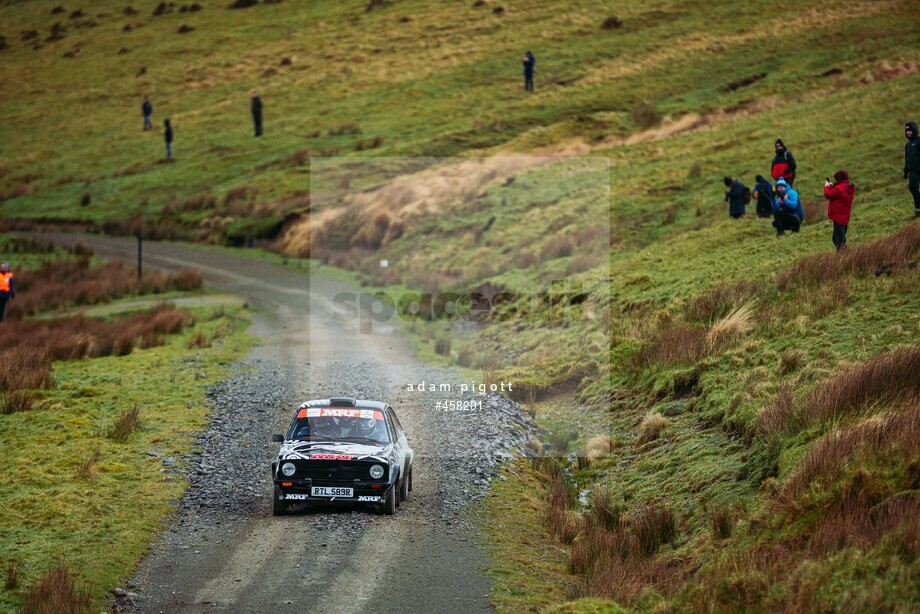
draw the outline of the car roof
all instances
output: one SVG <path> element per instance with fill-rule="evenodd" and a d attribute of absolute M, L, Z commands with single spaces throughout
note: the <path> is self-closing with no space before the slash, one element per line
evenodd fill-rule
<path fill-rule="evenodd" d="M 343 397 L 335 397 L 324 399 L 316 399 L 304 402 L 300 405 L 298 409 L 314 407 L 341 407 L 345 408 L 352 407 L 362 409 L 372 409 L 384 411 L 388 407 L 386 403 L 372 400 L 361 400 L 353 398 Z"/>

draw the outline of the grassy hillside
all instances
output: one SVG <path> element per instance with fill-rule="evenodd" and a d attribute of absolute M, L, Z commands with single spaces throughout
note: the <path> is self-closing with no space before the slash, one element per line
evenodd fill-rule
<path fill-rule="evenodd" d="M 189 297 L 173 288 L 191 274 L 174 275 L 147 273 L 146 286 L 135 286 L 134 276 L 115 264 L 89 264 L 85 248 L 74 254 L 52 249 L 50 244 L 0 236 L 0 252 L 15 261 L 19 289 L 8 318 L 0 326 L 0 460 L 6 469 L 0 481 L 0 493 L 6 504 L 0 512 L 0 560 L 5 585 L 0 594 L 0 611 L 90 611 L 109 602 L 109 591 L 128 578 L 186 489 L 186 480 L 178 473 L 208 415 L 205 387 L 226 377 L 228 366 L 249 347 L 237 301 L 220 296 L 198 297 L 190 311 L 162 302 L 165 297 L 181 300 Z"/>
<path fill-rule="evenodd" d="M 366 282 L 390 291 L 546 293 L 554 279 L 580 280 L 584 288 L 573 322 L 551 322 L 552 303 L 535 304 L 530 314 L 466 328 L 419 321 L 410 326 L 427 356 L 479 371 L 484 380 L 514 379 L 525 403 L 548 428 L 551 457 L 509 479 L 490 504 L 498 575 L 495 603 L 511 611 L 568 601 L 563 609 L 909 611 L 918 608 L 919 532 L 918 367 L 920 230 L 901 176 L 903 133 L 920 70 L 920 31 L 911 1 L 567 3 L 474 2 L 285 2 L 227 11 L 225 2 L 202 2 L 202 10 L 151 16 L 155 2 L 134 3 L 138 15 L 124 15 L 122 3 L 96 2 L 91 15 L 69 21 L 42 1 L 0 7 L 7 43 L 0 68 L 3 218 L 84 220 L 120 233 L 139 215 L 151 233 L 233 243 L 254 235 L 293 255 L 310 255 L 359 272 Z M 728 220 L 722 176 L 768 175 L 773 140 L 782 137 L 800 163 L 796 187 L 805 201 L 807 222 L 799 234 L 777 239 L 767 219 Z M 846 254 L 833 253 L 821 189 L 824 178 L 845 167 L 858 187 Z M 163 162 L 160 135 L 140 132 L 139 103 L 145 92 L 176 127 L 175 161 Z M 266 104 L 266 136 L 251 137 L 247 91 L 258 87 Z M 529 47 L 538 57 L 535 95 L 523 94 L 519 57 Z M 34 48 L 19 32 L 36 28 L 44 39 L 54 21 L 68 21 L 64 38 Z M 574 154 L 605 158 L 603 167 L 555 156 Z M 516 573 L 529 555 L 542 562 L 530 577 Z M 546 497 L 514 499 L 542 480 Z M 894 263 L 891 275 L 873 276 L 876 267 Z"/>
<path fill-rule="evenodd" d="M 181 12 L 182 3 L 155 17 L 156 1 L 144 0 L 127 13 L 124 2 L 100 2 L 52 14 L 57 2 L 8 3 L 0 9 L 6 43 L 0 75 L 6 117 L 0 130 L 4 157 L 0 216 L 88 220 L 120 232 L 135 214 L 157 222 L 158 232 L 221 241 L 248 234 L 273 235 L 285 214 L 306 209 L 310 155 L 364 156 L 379 137 L 371 155 L 461 155 L 473 150 L 559 148 L 577 141 L 595 145 L 630 136 L 656 123 L 656 116 L 734 112 L 786 104 L 800 96 L 858 85 L 860 79 L 917 69 L 916 30 L 906 26 L 910 1 L 852 3 L 817 1 L 794 3 L 793 18 L 772 18 L 788 11 L 775 3 L 568 3 L 564 12 L 553 2 L 504 3 L 326 2 L 264 4 L 228 11 L 229 2 L 199 2 L 201 10 Z M 519 59 L 525 47 L 537 53 L 537 92 L 531 97 L 522 93 Z M 265 101 L 266 137 L 252 139 L 248 92 L 256 87 Z M 176 131 L 175 162 L 163 163 L 162 118 L 171 117 Z M 157 131 L 141 133 L 140 100 L 147 93 L 154 102 Z M 632 212 L 628 225 L 643 227 L 643 214 Z M 623 25 L 604 29 L 603 24 L 614 15 Z M 67 31 L 52 37 L 53 24 L 60 22 Z M 786 136 L 796 150 L 806 143 Z M 614 180 L 631 175 L 614 168 Z M 627 205 L 635 195 L 620 193 Z M 820 77 L 833 68 L 842 73 Z M 79 8 L 84 16 L 69 18 Z"/>

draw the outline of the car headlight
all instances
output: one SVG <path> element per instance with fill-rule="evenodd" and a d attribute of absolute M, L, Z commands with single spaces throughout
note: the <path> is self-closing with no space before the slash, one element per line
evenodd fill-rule
<path fill-rule="evenodd" d="M 378 464 L 374 464 L 370 469 L 370 474 L 373 479 L 380 479 L 384 474 L 384 468 Z"/>
<path fill-rule="evenodd" d="M 288 477 L 292 476 L 295 472 L 296 468 L 292 463 L 288 462 L 283 465 L 281 469 L 283 474 Z"/>

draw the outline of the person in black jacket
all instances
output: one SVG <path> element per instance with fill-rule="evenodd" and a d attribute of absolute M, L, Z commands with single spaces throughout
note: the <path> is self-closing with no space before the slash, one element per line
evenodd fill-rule
<path fill-rule="evenodd" d="M 905 125 L 905 136 L 907 140 L 905 147 L 905 153 L 904 178 L 908 180 L 908 188 L 913 198 L 915 214 L 916 217 L 920 217 L 920 136 L 918 136 L 918 126 L 917 122 L 911 121 Z"/>
<path fill-rule="evenodd" d="M 534 92 L 533 77 L 535 62 L 536 61 L 534 56 L 530 50 L 525 52 L 523 59 L 523 66 L 525 90 L 530 92 Z"/>
<path fill-rule="evenodd" d="M 725 194 L 725 199 L 729 204 L 729 214 L 732 218 L 737 219 L 741 218 L 745 213 L 745 206 L 744 199 L 745 185 L 738 179 L 734 179 L 730 177 L 724 177 L 724 183 L 729 189 Z"/>
<path fill-rule="evenodd" d="M 753 196 L 757 199 L 756 208 L 758 217 L 767 218 L 773 217 L 773 202 L 774 198 L 773 191 L 773 185 L 761 175 L 756 175 L 756 186 L 753 192 Z"/>
<path fill-rule="evenodd" d="M 172 157 L 172 151 L 171 147 L 173 140 L 173 130 L 169 118 L 164 119 L 164 131 L 163 133 L 165 142 L 167 159 Z"/>
<path fill-rule="evenodd" d="M 251 110 L 253 118 L 255 131 L 255 136 L 258 137 L 263 134 L 263 121 L 262 116 L 263 104 L 257 92 L 253 91 L 251 95 Z"/>
<path fill-rule="evenodd" d="M 789 152 L 781 138 L 775 141 L 775 155 L 772 162 L 772 176 L 774 181 L 783 178 L 790 188 L 792 187 L 796 174 L 796 162 L 791 152 Z"/>
<path fill-rule="evenodd" d="M 148 96 L 145 96 L 142 105 L 142 113 L 144 121 L 143 126 L 143 131 L 151 130 L 153 129 L 153 125 L 151 121 L 151 117 L 153 110 L 153 106 L 150 101 Z"/>

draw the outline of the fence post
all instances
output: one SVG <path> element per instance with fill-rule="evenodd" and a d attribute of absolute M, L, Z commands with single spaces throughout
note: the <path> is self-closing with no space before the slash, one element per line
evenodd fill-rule
<path fill-rule="evenodd" d="M 137 239 L 137 272 L 138 282 L 140 282 L 142 278 L 142 234 L 139 229 L 136 235 Z"/>

